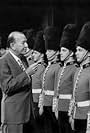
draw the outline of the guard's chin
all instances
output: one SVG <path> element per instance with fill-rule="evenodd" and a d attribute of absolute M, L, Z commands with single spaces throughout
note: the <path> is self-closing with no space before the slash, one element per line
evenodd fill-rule
<path fill-rule="evenodd" d="M 81 62 L 81 60 L 79 59 L 77 59 L 77 62 Z"/>
<path fill-rule="evenodd" d="M 61 61 L 64 61 L 63 57 L 62 59 L 61 57 Z"/>

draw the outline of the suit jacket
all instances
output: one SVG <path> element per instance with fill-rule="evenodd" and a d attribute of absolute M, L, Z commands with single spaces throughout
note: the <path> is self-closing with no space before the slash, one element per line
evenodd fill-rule
<path fill-rule="evenodd" d="M 0 59 L 0 79 L 1 87 L 3 95 L 2 101 L 1 104 L 1 119 L 2 123 L 14 124 L 18 124 L 28 122 L 30 117 L 30 112 L 31 104 L 30 106 L 31 100 L 30 102 L 31 96 L 31 77 L 29 80 L 29 78 L 26 73 L 26 72 L 22 70 L 12 55 L 8 52 Z M 27 67 L 26 62 L 24 60 L 24 65 L 26 69 Z"/>

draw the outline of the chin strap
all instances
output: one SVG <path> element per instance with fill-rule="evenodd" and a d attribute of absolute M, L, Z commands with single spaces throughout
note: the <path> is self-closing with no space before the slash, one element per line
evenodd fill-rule
<path fill-rule="evenodd" d="M 64 60 L 64 62 L 68 60 L 73 54 L 73 52 L 70 52 Z"/>
<path fill-rule="evenodd" d="M 59 53 L 57 51 L 49 58 L 48 59 L 49 62 L 53 60 L 55 57 L 59 55 Z"/>
<path fill-rule="evenodd" d="M 80 60 L 80 64 L 87 58 L 88 52 L 88 50 L 83 56 L 81 62 Z"/>

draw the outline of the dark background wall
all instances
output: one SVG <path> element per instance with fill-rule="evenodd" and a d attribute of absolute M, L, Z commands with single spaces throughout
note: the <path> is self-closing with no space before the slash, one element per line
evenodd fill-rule
<path fill-rule="evenodd" d="M 47 25 L 53 25 L 58 26 L 58 28 L 62 31 L 64 25 L 68 23 L 77 23 L 79 27 L 80 28 L 86 21 L 90 21 L 90 0 L 0 0 L 0 34 L 7 37 L 10 32 L 14 30 L 21 30 L 29 28 L 33 28 L 38 29 Z"/>

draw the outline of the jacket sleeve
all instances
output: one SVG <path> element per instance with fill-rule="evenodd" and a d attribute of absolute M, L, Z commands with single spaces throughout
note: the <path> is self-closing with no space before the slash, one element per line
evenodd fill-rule
<path fill-rule="evenodd" d="M 19 91 L 24 91 L 26 85 L 30 84 L 31 82 L 31 78 L 28 78 L 27 74 L 26 73 L 22 71 L 21 73 L 16 76 L 13 76 L 13 74 L 12 70 L 11 70 L 9 65 L 6 60 L 1 60 L 0 63 L 0 69 L 1 67 L 0 72 L 0 82 L 2 91 L 6 94 L 9 95 L 12 93 L 13 93 L 13 94 L 18 92 Z M 15 66 L 14 67 L 15 69 Z"/>

